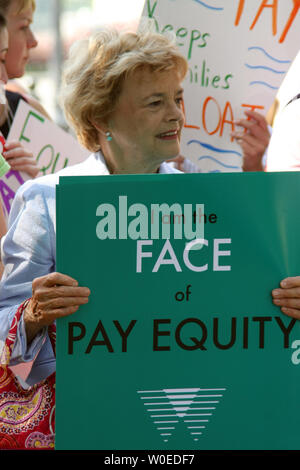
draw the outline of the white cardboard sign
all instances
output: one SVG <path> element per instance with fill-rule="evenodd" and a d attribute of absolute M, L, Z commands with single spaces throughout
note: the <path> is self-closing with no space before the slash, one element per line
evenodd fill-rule
<path fill-rule="evenodd" d="M 161 32 L 172 31 L 176 36 L 176 41 L 189 63 L 189 70 L 184 83 L 186 124 L 182 138 L 182 155 L 195 162 L 204 172 L 241 171 L 242 155 L 239 145 L 231 139 L 231 132 L 238 129 L 234 122 L 243 117 L 246 109 L 252 109 L 266 115 L 288 70 L 300 47 L 300 0 L 145 0 L 143 15 L 153 19 L 157 30 Z"/>
<path fill-rule="evenodd" d="M 7 140 L 18 140 L 28 149 L 32 152 L 38 163 L 40 170 L 40 176 L 56 172 L 67 166 L 70 166 L 81 162 L 87 158 L 90 152 L 82 147 L 74 137 L 46 118 L 21 99 L 14 119 Z M 13 171 L 9 171 L 0 181 L 0 198 L 6 216 L 8 216 L 14 196 L 20 185 L 30 178 L 24 173 Z"/>

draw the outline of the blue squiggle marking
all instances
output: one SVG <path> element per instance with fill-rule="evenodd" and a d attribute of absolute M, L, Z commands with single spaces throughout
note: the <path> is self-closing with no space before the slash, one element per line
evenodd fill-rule
<path fill-rule="evenodd" d="M 240 168 L 239 166 L 224 164 L 226 163 L 221 162 L 217 159 L 213 157 L 209 156 L 201 156 L 203 157 L 199 157 L 198 160 L 199 161 L 206 159 L 207 159 L 211 160 L 220 165 L 226 168 L 234 169 L 238 169 Z"/>
<path fill-rule="evenodd" d="M 280 63 L 284 63 L 288 64 L 291 63 L 291 60 L 281 60 L 273 57 L 269 54 L 261 47 L 256 46 L 252 46 L 248 48 L 249 52 L 251 50 L 259 50 L 263 52 L 267 57 L 276 62 Z"/>
<path fill-rule="evenodd" d="M 208 5 L 202 1 L 200 0 L 193 0 L 197 3 L 209 9 L 220 11 L 225 9 L 222 7 L 213 7 L 209 5 Z"/>
<path fill-rule="evenodd" d="M 269 84 L 265 82 L 261 81 L 253 81 L 248 84 L 250 85 L 261 85 L 268 86 L 266 87 L 276 90 L 280 89 L 278 88 L 280 87 L 276 87 Z"/>
<path fill-rule="evenodd" d="M 273 73 L 280 74 L 284 74 L 287 72 L 285 71 L 279 71 L 266 66 L 260 66 L 262 65 L 255 66 L 247 64 L 245 64 L 245 66 L 251 69 L 262 69 L 273 72 Z"/>
<path fill-rule="evenodd" d="M 234 150 L 227 150 L 215 147 L 210 144 L 205 143 L 195 139 L 191 140 L 186 144 L 190 145 L 192 143 L 196 143 L 207 149 L 211 150 L 215 152 L 222 153 L 230 153 L 238 155 L 240 157 L 242 157 L 242 154 Z"/>

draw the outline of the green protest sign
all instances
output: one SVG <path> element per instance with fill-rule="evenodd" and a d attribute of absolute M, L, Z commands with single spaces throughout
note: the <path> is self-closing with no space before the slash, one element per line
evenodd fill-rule
<path fill-rule="evenodd" d="M 190 450 L 300 449 L 300 380 L 300 323 L 284 315 L 272 303 L 271 292 L 283 278 L 300 274 L 299 215 L 300 174 L 296 173 L 252 174 L 207 174 L 68 177 L 61 178 L 57 191 L 57 270 L 73 277 L 91 290 L 90 302 L 74 314 L 57 322 L 57 370 L 56 449 L 143 449 Z"/>

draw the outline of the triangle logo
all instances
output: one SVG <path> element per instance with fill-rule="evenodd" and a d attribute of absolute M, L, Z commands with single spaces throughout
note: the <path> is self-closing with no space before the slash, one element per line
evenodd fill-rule
<path fill-rule="evenodd" d="M 162 438 L 163 442 L 168 442 L 176 432 L 179 432 L 179 428 L 183 429 L 190 436 L 193 441 L 198 441 L 203 435 L 222 397 L 227 388 L 171 388 L 169 389 L 137 391 L 145 407 L 145 410 Z"/>

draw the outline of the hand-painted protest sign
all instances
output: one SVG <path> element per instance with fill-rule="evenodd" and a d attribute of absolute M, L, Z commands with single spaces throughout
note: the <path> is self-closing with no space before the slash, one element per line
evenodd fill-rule
<path fill-rule="evenodd" d="M 229 171 L 240 171 L 242 156 L 241 147 L 231 138 L 231 132 L 239 129 L 234 122 L 244 116 L 244 110 L 253 110 L 265 115 L 272 104 L 283 79 L 299 49 L 300 39 L 300 0 L 217 0 L 145 0 L 143 15 L 153 19 L 157 30 L 163 32 L 172 31 L 176 36 L 177 43 L 189 62 L 189 72 L 184 83 L 185 95 L 186 124 L 182 139 L 182 154 L 195 162 L 206 172 Z"/>
<path fill-rule="evenodd" d="M 194 449 L 264 450 L 300 449 L 299 408 L 300 322 L 286 316 L 271 301 L 271 291 L 286 276 L 299 274 L 299 216 L 300 174 L 245 174 L 150 175 L 61 178 L 57 190 L 57 270 L 71 276 L 91 290 L 90 300 L 73 315 L 57 321 L 56 448 L 61 449 L 167 450 Z M 200 247 L 196 247 L 198 224 L 202 221 L 205 225 Z"/>
<path fill-rule="evenodd" d="M 13 140 L 21 141 L 24 147 L 32 152 L 38 163 L 40 170 L 40 176 L 50 173 L 54 173 L 67 166 L 76 164 L 84 160 L 88 156 L 90 152 L 80 146 L 76 139 L 71 135 L 46 118 L 24 101 L 20 101 L 17 111 L 8 136 L 6 141 Z M 19 186 L 30 178 L 27 174 L 14 171 L 9 171 L 0 181 L 0 197 L 6 216 L 8 215 L 15 193 Z"/>

